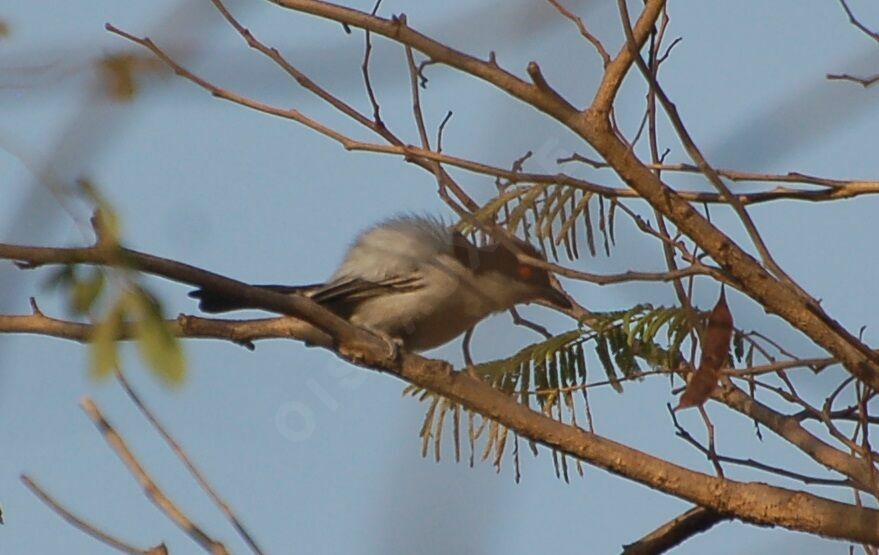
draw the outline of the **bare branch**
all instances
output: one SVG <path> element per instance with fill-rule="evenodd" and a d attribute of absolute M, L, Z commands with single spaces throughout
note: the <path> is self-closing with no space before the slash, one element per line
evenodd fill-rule
<path fill-rule="evenodd" d="M 384 125 L 370 120 L 316 84 L 281 57 L 277 51 L 262 44 L 247 30 L 238 23 L 218 0 L 212 0 L 250 45 L 272 59 L 304 87 L 346 115 L 385 138 L 390 143 L 386 145 L 356 140 L 321 124 L 295 110 L 278 108 L 234 93 L 196 76 L 175 62 L 161 49 L 147 38 L 137 38 L 108 24 L 108 30 L 149 49 L 178 74 L 218 97 L 255 110 L 298 122 L 339 143 L 348 150 L 389 154 L 399 156 L 416 163 L 432 173 L 436 171 L 436 161 L 476 173 L 506 179 L 513 183 L 544 183 L 564 185 L 595 193 L 608 198 L 640 198 L 639 193 L 631 189 L 608 187 L 562 173 L 544 174 L 514 171 L 442 153 L 438 147 L 435 151 L 428 148 L 405 144 Z M 768 191 L 734 195 L 744 205 L 786 199 L 816 202 L 845 199 L 867 194 L 879 193 L 879 182 L 867 181 L 834 181 L 838 187 L 831 190 L 809 191 L 781 187 Z M 692 191 L 680 191 L 681 198 L 694 202 L 724 203 L 729 202 L 719 194 Z M 443 182 L 471 212 L 479 207 L 443 170 Z M 806 176 L 802 179 L 761 179 L 758 173 L 753 181 L 775 181 L 815 183 L 814 178 Z"/>
<path fill-rule="evenodd" d="M 247 301 L 249 305 L 267 310 L 300 318 L 324 332 L 338 342 L 340 351 L 348 353 L 352 358 L 366 362 L 374 357 L 387 358 L 388 354 L 384 341 L 370 333 L 353 325 L 304 296 L 285 295 L 259 288 L 185 264 L 126 249 L 110 251 L 93 247 L 68 249 L 56 248 L 26 247 L 0 244 L 0 258 L 23 261 L 20 265 L 25 268 L 32 268 L 47 264 L 88 264 L 128 268 L 164 277 L 178 282 L 205 288 Z"/>
<path fill-rule="evenodd" d="M 71 512 L 52 497 L 31 478 L 27 474 L 20 477 L 27 488 L 31 490 L 37 497 L 70 524 L 85 533 L 114 549 L 130 555 L 168 555 L 167 548 L 162 544 L 150 549 L 142 549 L 134 547 L 102 531 Z"/>
<path fill-rule="evenodd" d="M 145 404 L 121 372 L 117 372 L 116 376 L 127 395 L 161 436 L 195 479 L 200 486 L 231 523 L 233 527 L 244 540 L 254 553 L 259 555 L 263 553 L 253 537 L 228 504 L 211 485 L 173 436 L 167 430 L 153 413 Z"/>
<path fill-rule="evenodd" d="M 879 73 L 868 77 L 860 77 L 849 74 L 827 74 L 826 77 L 829 80 L 841 80 L 854 82 L 859 84 L 866 88 L 870 87 L 879 80 Z"/>
<path fill-rule="evenodd" d="M 558 0 L 548 0 L 562 16 L 572 21 L 577 27 L 580 33 L 587 41 L 591 43 L 598 53 L 602 60 L 604 68 L 612 62 L 609 54 L 600 41 L 593 34 L 589 32 L 581 18 L 575 15 L 561 4 Z"/>
<path fill-rule="evenodd" d="M 879 32 L 873 31 L 865 25 L 855 16 L 845 0 L 840 0 L 840 3 L 849 19 L 850 23 L 876 42 L 879 43 Z"/>
<path fill-rule="evenodd" d="M 751 459 L 746 459 L 717 454 L 713 445 L 713 441 L 709 434 L 709 446 L 704 445 L 697 440 L 685 429 L 679 424 L 673 411 L 670 411 L 677 436 L 694 447 L 711 461 L 715 468 L 719 468 L 719 463 L 724 462 L 753 468 L 809 484 L 833 486 L 853 487 L 853 482 L 848 479 L 831 479 L 806 475 Z"/>
<path fill-rule="evenodd" d="M 705 532 L 718 523 L 731 518 L 702 507 L 695 507 L 671 520 L 635 542 L 625 545 L 622 554 L 627 555 L 656 555 L 670 550 L 697 534 Z"/>
<path fill-rule="evenodd" d="M 174 320 L 169 320 L 165 323 L 174 335 L 182 338 L 227 340 L 253 350 L 255 341 L 269 339 L 296 339 L 311 345 L 328 347 L 332 345 L 332 338 L 307 322 L 292 317 L 281 317 L 257 319 L 217 319 L 181 314 Z M 42 313 L 27 315 L 0 315 L 0 333 L 19 334 L 34 334 L 71 340 L 83 343 L 89 343 L 94 330 L 94 325 L 52 318 Z M 137 338 L 137 331 L 134 326 L 126 324 L 118 331 L 117 340 L 132 340 Z"/>
<path fill-rule="evenodd" d="M 773 174 L 714 168 L 717 174 L 732 181 L 741 182 L 765 182 L 798 183 L 817 185 L 830 188 L 842 188 L 850 186 L 861 187 L 868 187 L 879 186 L 879 182 L 863 180 L 844 180 L 827 178 L 796 172 L 789 172 L 785 174 Z M 703 173 L 699 167 L 691 164 L 670 164 L 655 162 L 644 166 L 654 170 L 663 171 L 693 173 Z M 590 158 L 577 153 L 573 153 L 569 156 L 557 159 L 558 163 L 580 162 L 597 169 L 612 168 L 608 163 Z M 745 195 L 739 194 L 740 199 Z M 705 199 L 698 199 L 701 203 Z"/>
<path fill-rule="evenodd" d="M 848 371 L 879 390 L 879 357 L 825 312 L 817 302 L 774 276 L 652 173 L 614 133 L 608 114 L 617 87 L 634 60 L 627 43 L 608 69 L 598 97 L 590 108 L 582 112 L 544 93 L 540 88 L 509 73 L 490 61 L 483 61 L 450 48 L 412 29 L 402 21 L 379 18 L 353 9 L 315 0 L 272 0 L 278 5 L 373 31 L 420 51 L 435 61 L 449 65 L 486 81 L 553 117 L 583 138 L 616 169 L 622 179 L 694 241 L 736 280 L 740 289 L 771 312 L 779 315 L 839 359 Z M 664 4 L 662 0 L 649 0 L 633 32 L 636 44 L 641 45 L 647 37 Z"/>
<path fill-rule="evenodd" d="M 85 398 L 80 405 L 101 433 L 108 444 L 116 453 L 143 488 L 146 495 L 163 513 L 206 551 L 215 555 L 227 555 L 227 551 L 224 545 L 211 538 L 171 501 L 157 485 L 130 450 L 124 441 L 104 417 L 91 399 Z"/>
<path fill-rule="evenodd" d="M 619 475 L 723 513 L 734 513 L 738 518 L 758 524 L 777 525 L 866 543 L 879 543 L 879 511 L 854 507 L 810 494 L 757 483 L 745 483 L 716 478 L 684 468 L 535 412 L 504 393 L 464 373 L 453 373 L 448 363 L 404 352 L 394 359 L 388 359 L 384 343 L 368 334 L 362 352 L 345 351 L 345 343 L 337 344 L 337 354 L 362 365 L 392 374 L 410 383 L 435 392 L 476 412 L 526 438 Z M 232 296 L 243 295 L 270 310 L 298 310 L 297 305 L 284 304 L 295 297 L 280 295 L 281 299 L 250 294 L 252 287 L 182 264 L 126 250 L 119 256 L 108 258 L 92 249 L 43 249 L 0 245 L 0 256 L 28 261 L 30 266 L 51 263 L 110 263 L 124 259 L 128 267 L 153 273 L 187 283 L 221 287 Z M 90 402 L 86 401 L 85 406 L 113 446 L 123 445 Z M 850 465 L 851 458 L 846 456 L 839 466 Z"/>
<path fill-rule="evenodd" d="M 318 85 L 301 71 L 291 64 L 279 53 L 277 49 L 268 47 L 257 39 L 233 17 L 220 0 L 211 0 L 223 16 L 245 40 L 249 46 L 257 50 L 266 56 L 292 77 L 301 86 L 340 112 L 383 138 L 390 144 L 400 146 L 404 144 L 402 140 L 389 130 L 384 124 L 380 125 L 371 120 L 343 101 Z M 474 211 L 478 206 L 445 171 L 441 170 L 447 187 L 468 210 Z M 416 157 L 406 159 L 433 173 L 434 167 L 429 161 Z"/>
<path fill-rule="evenodd" d="M 618 91 L 635 60 L 635 54 L 649 38 L 651 32 L 665 5 L 665 0 L 648 0 L 632 32 L 634 38 L 633 42 L 636 46 L 633 52 L 627 41 L 621 48 L 619 53 L 605 69 L 605 73 L 592 102 L 591 110 L 602 120 L 608 118 Z"/>
<path fill-rule="evenodd" d="M 801 423 L 802 417 L 781 414 L 750 396 L 726 380 L 721 380 L 721 386 L 712 393 L 712 397 L 722 402 L 731 408 L 759 422 L 796 447 L 820 464 L 827 468 L 838 472 L 849 478 L 857 488 L 866 491 L 871 491 L 870 470 L 869 465 L 845 452 L 835 448 L 807 430 Z"/>
<path fill-rule="evenodd" d="M 365 32 L 365 41 L 364 56 L 361 68 L 363 79 L 371 106 L 373 110 L 373 121 L 379 127 L 384 127 L 380 113 L 380 106 L 373 89 L 369 72 L 369 65 L 372 49 L 371 34 L 368 28 Z M 382 0 L 376 0 L 374 7 L 371 13 L 374 17 L 380 6 Z"/>

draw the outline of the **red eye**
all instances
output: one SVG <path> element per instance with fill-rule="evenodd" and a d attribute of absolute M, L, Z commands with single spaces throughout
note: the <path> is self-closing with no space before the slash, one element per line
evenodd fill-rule
<path fill-rule="evenodd" d="M 534 268 L 528 265 L 519 264 L 517 271 L 519 277 L 523 280 L 528 280 L 532 277 L 534 272 Z"/>

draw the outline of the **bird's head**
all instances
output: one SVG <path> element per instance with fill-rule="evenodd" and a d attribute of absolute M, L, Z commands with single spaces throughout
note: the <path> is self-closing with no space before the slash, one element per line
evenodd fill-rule
<path fill-rule="evenodd" d="M 549 271 L 544 268 L 519 260 L 519 254 L 541 261 L 545 261 L 544 255 L 529 243 L 513 237 L 481 247 L 475 247 L 461 235 L 456 240 L 456 256 L 474 272 L 488 294 L 504 308 L 510 308 L 516 304 L 542 300 L 562 309 L 572 308 L 568 298 L 552 286 Z"/>

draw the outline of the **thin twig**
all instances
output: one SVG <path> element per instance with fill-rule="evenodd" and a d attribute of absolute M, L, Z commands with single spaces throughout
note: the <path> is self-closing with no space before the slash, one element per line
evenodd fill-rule
<path fill-rule="evenodd" d="M 364 56 L 361 68 L 364 82 L 368 96 L 370 102 L 373 110 L 373 121 L 377 126 L 384 127 L 380 113 L 380 106 L 376 98 L 371 82 L 369 71 L 369 65 L 372 49 L 371 38 L 371 34 L 369 30 L 365 30 L 365 41 Z M 376 0 L 371 15 L 375 15 L 380 7 L 382 0 Z"/>
<path fill-rule="evenodd" d="M 556 9 L 560 14 L 573 22 L 577 27 L 581 35 L 589 42 L 593 45 L 602 60 L 603 67 L 607 67 L 611 62 L 611 57 L 603 45 L 587 28 L 581 17 L 575 15 L 561 4 L 558 0 L 548 0 Z"/>
<path fill-rule="evenodd" d="M 809 476 L 791 471 L 787 469 L 773 466 L 749 458 L 744 459 L 713 453 L 718 462 L 724 462 L 753 468 L 788 478 L 800 481 L 806 484 L 833 486 L 852 487 L 853 482 L 849 479 L 833 479 Z M 711 460 L 712 456 L 710 448 L 703 445 L 697 440 L 679 424 L 673 411 L 669 410 L 676 431 L 676 435 L 690 444 Z"/>
<path fill-rule="evenodd" d="M 878 43 L 879 43 L 879 32 L 873 31 L 865 25 L 855 16 L 845 0 L 840 0 L 840 3 L 849 19 L 850 23 L 860 30 L 866 35 Z"/>
<path fill-rule="evenodd" d="M 286 60 L 277 49 L 269 47 L 260 41 L 249 31 L 239 23 L 223 4 L 221 0 L 211 0 L 224 17 L 246 41 L 248 45 L 263 54 L 287 73 L 301 86 L 325 102 L 338 111 L 381 137 L 392 145 L 403 146 L 404 142 L 382 123 L 381 126 L 317 84 L 305 74 Z M 468 210 L 475 210 L 478 206 L 456 182 L 443 170 L 448 188 L 464 206 Z M 427 170 L 433 172 L 432 166 L 429 161 L 418 157 L 407 157 L 406 159 Z"/>
<path fill-rule="evenodd" d="M 699 405 L 698 408 L 706 428 L 708 438 L 707 455 L 715 468 L 716 473 L 720 477 L 724 477 L 724 472 L 716 450 L 715 435 L 715 429 L 705 409 L 704 405 Z"/>
<path fill-rule="evenodd" d="M 182 447 L 146 405 L 122 373 L 117 371 L 116 377 L 127 395 L 161 436 L 184 465 L 200 486 L 208 495 L 214 503 L 223 513 L 254 553 L 261 555 L 263 552 L 259 547 L 254 538 L 235 514 L 229 505 L 220 496 L 207 480 Z"/>
<path fill-rule="evenodd" d="M 108 444 L 116 453 L 142 487 L 146 496 L 173 522 L 206 551 L 215 555 L 227 555 L 228 552 L 223 544 L 210 537 L 164 494 L 131 451 L 121 437 L 104 417 L 92 399 L 84 398 L 80 405 L 93 422 Z"/>
<path fill-rule="evenodd" d="M 835 189 L 858 183 L 866 183 L 879 184 L 879 182 L 860 180 L 844 180 L 828 178 L 797 172 L 789 172 L 785 174 L 774 174 L 714 168 L 718 175 L 735 182 L 761 182 L 798 183 L 814 185 Z M 650 169 L 666 172 L 695 173 L 702 173 L 698 166 L 683 163 L 673 164 L 658 162 L 653 162 L 644 166 Z M 588 165 L 596 169 L 611 169 L 611 165 L 606 162 L 590 158 L 577 153 L 572 153 L 571 155 L 557 159 L 558 163 L 580 162 Z"/>
<path fill-rule="evenodd" d="M 168 551 L 163 543 L 153 548 L 147 549 L 137 548 L 102 531 L 74 514 L 58 502 L 43 489 L 28 475 L 21 475 L 20 479 L 38 498 L 71 525 L 101 542 L 123 553 L 131 555 L 167 555 Z"/>
<path fill-rule="evenodd" d="M 826 78 L 829 80 L 838 80 L 855 82 L 866 88 L 867 88 L 879 81 L 879 74 L 874 75 L 867 77 L 861 77 L 849 74 L 826 74 Z"/>
<path fill-rule="evenodd" d="M 509 309 L 509 312 L 513 319 L 513 323 L 530 329 L 541 335 L 546 339 L 553 337 L 553 334 L 545 327 L 521 316 L 516 308 Z"/>

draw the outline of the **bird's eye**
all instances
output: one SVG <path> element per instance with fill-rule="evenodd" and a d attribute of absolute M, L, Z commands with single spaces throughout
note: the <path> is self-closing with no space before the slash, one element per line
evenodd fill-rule
<path fill-rule="evenodd" d="M 517 272 L 520 279 L 525 280 L 529 280 L 533 277 L 535 269 L 532 266 L 521 264 L 518 267 Z"/>

